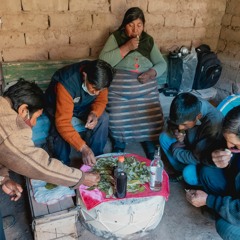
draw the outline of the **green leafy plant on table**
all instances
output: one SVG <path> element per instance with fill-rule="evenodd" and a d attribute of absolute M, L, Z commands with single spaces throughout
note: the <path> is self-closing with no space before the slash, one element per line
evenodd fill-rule
<path fill-rule="evenodd" d="M 145 162 L 141 162 L 137 160 L 134 156 L 125 157 L 124 165 L 124 169 L 127 174 L 127 192 L 133 193 L 142 192 L 145 190 L 144 184 L 149 182 L 149 167 L 147 167 Z M 97 172 L 101 175 L 101 179 L 97 186 L 90 187 L 88 190 L 92 190 L 96 188 L 105 193 L 106 193 L 106 198 L 114 197 L 113 192 L 114 194 L 115 183 L 113 175 L 114 168 L 117 166 L 117 157 L 100 157 L 95 165 L 92 169 L 93 172 Z"/>

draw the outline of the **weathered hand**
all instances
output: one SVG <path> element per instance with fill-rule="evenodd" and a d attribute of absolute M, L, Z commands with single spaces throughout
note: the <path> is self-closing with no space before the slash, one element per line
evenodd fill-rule
<path fill-rule="evenodd" d="M 138 78 L 137 78 L 139 82 L 143 84 L 148 82 L 150 80 L 155 78 L 156 76 L 156 71 L 153 69 L 151 69 L 147 71 L 138 76 Z"/>
<path fill-rule="evenodd" d="M 96 161 L 95 155 L 94 154 L 90 148 L 86 145 L 84 145 L 81 151 L 82 153 L 82 159 L 84 163 L 85 164 L 91 166 L 95 165 Z"/>
<path fill-rule="evenodd" d="M 21 194 L 23 190 L 21 186 L 22 185 L 20 185 L 12 180 L 8 179 L 10 180 L 7 180 L 2 186 L 2 190 L 7 194 L 10 196 L 12 201 L 17 201 L 21 196 Z"/>
<path fill-rule="evenodd" d="M 232 156 L 231 152 L 230 151 L 218 150 L 214 150 L 216 151 L 212 152 L 212 159 L 215 165 L 219 168 L 224 168 L 228 166 L 231 158 Z"/>
<path fill-rule="evenodd" d="M 86 121 L 85 128 L 91 129 L 94 129 L 98 122 L 98 119 L 96 115 L 92 112 L 90 112 L 88 116 L 87 123 Z"/>
<path fill-rule="evenodd" d="M 90 187 L 96 185 L 97 185 L 100 180 L 100 175 L 97 173 L 91 172 L 87 172 L 85 173 L 85 177 L 83 183 L 83 184 Z"/>
<path fill-rule="evenodd" d="M 126 46 L 130 52 L 131 51 L 137 49 L 139 45 L 139 38 L 137 37 L 133 38 L 130 39 L 130 40 L 126 42 Z"/>
<path fill-rule="evenodd" d="M 187 190 L 186 195 L 186 197 L 187 201 L 191 203 L 192 205 L 196 207 L 200 207 L 206 205 L 207 196 L 209 196 L 204 191 L 198 190 Z"/>

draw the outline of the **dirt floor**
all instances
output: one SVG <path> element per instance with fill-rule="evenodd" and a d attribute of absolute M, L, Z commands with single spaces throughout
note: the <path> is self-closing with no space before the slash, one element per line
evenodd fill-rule
<path fill-rule="evenodd" d="M 214 220 L 202 214 L 200 209 L 195 208 L 188 203 L 185 198 L 184 183 L 179 183 L 170 183 L 170 195 L 169 199 L 166 203 L 164 213 L 161 222 L 155 229 L 144 236 L 135 238 L 135 239 L 152 240 L 160 240 L 162 239 L 171 240 L 221 240 L 215 229 Z M 11 214 L 15 216 L 16 222 L 14 226 L 5 230 L 7 240 L 32 240 L 33 236 L 31 226 L 31 222 L 32 222 L 28 198 L 24 178 L 16 174 L 12 174 L 13 178 L 24 187 L 24 192 L 22 198 L 17 202 L 11 202 L 8 196 L 7 196 L 0 191 L 0 197 L 1 211 L 3 216 Z M 101 239 L 87 230 L 79 223 L 78 229 L 79 235 L 78 239 L 85 240 L 94 240 Z M 139 144 L 133 144 L 127 146 L 126 152 L 139 154 L 145 156 L 143 150 Z M 106 152 L 109 152 L 110 147 L 107 147 Z M 40 240 L 48 240 L 46 239 L 37 239 Z"/>

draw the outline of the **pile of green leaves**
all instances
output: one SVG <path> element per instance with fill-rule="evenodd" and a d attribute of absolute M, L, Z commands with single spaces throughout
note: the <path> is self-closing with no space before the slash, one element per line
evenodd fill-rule
<path fill-rule="evenodd" d="M 149 181 L 149 168 L 147 167 L 145 162 L 140 162 L 133 156 L 129 156 L 131 157 L 125 157 L 124 166 L 124 171 L 126 172 L 127 176 L 127 192 L 135 193 L 139 192 L 143 192 L 145 189 L 144 184 Z M 117 157 L 102 157 L 98 159 L 96 164 L 92 169 L 93 172 L 97 172 L 101 175 L 101 179 L 97 186 L 94 186 L 90 188 L 87 190 L 91 190 L 97 187 L 99 190 L 106 193 L 106 198 L 114 197 L 113 192 L 114 194 L 115 184 L 114 177 L 113 175 L 114 169 L 117 165 Z"/>

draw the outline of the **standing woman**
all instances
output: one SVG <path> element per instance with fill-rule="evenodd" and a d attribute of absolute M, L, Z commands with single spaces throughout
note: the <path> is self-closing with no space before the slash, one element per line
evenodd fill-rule
<path fill-rule="evenodd" d="M 116 31 L 111 34 L 100 54 L 99 58 L 107 62 L 118 71 L 117 72 L 109 89 L 108 104 L 107 109 L 110 119 L 110 131 L 113 142 L 113 152 L 124 152 L 126 143 L 135 142 L 143 142 L 146 154 L 149 159 L 153 159 L 155 147 L 155 143 L 158 139 L 159 134 L 162 130 L 164 122 L 162 110 L 159 99 L 156 77 L 161 76 L 165 71 L 167 65 L 158 48 L 154 42 L 153 38 L 144 31 L 145 18 L 142 10 L 136 6 L 127 10 L 121 25 Z"/>

